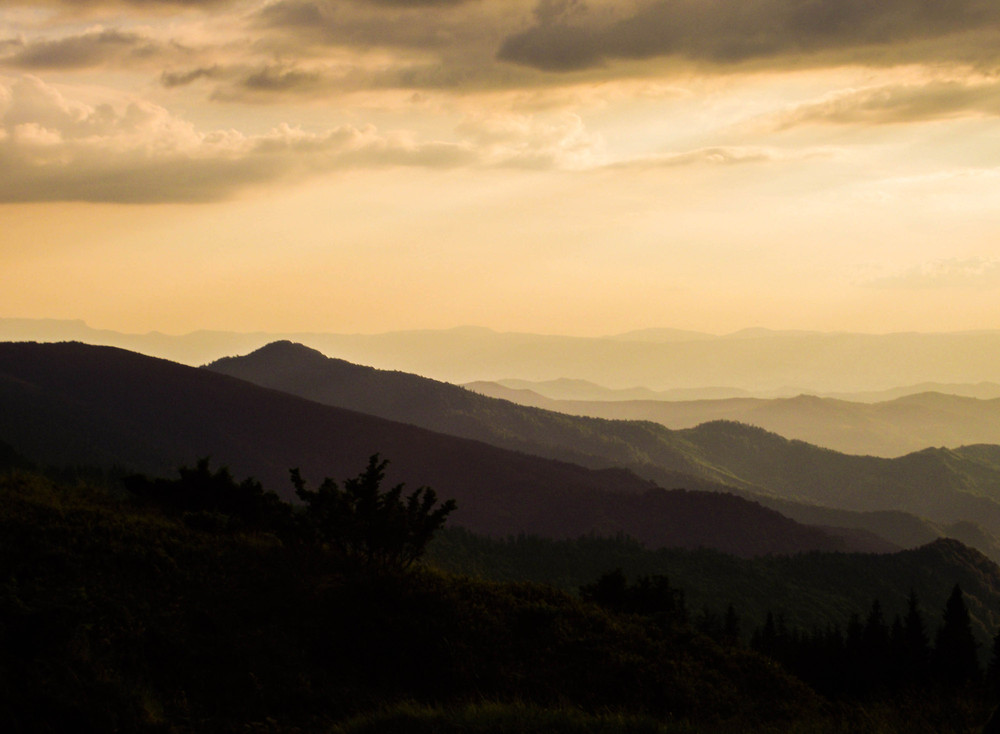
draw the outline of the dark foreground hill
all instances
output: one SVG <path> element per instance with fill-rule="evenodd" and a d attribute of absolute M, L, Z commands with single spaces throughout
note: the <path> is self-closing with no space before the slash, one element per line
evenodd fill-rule
<path fill-rule="evenodd" d="M 0 436 L 23 454 L 40 463 L 117 466 L 164 476 L 202 456 L 263 481 L 266 487 L 288 498 L 293 496 L 287 470 L 296 466 L 315 487 L 327 475 L 337 481 L 357 474 L 374 452 L 390 460 L 388 481 L 432 486 L 441 498 L 455 498 L 459 508 L 451 521 L 481 532 L 503 534 L 524 532 L 553 537 L 571 537 L 586 533 L 628 533 L 653 546 L 715 547 L 743 555 L 795 552 L 807 549 L 887 549 L 865 537 L 850 540 L 794 522 L 773 511 L 732 495 L 661 490 L 624 469 L 595 470 L 507 450 L 313 402 L 222 375 L 116 349 L 75 344 L 0 343 Z"/>
<path fill-rule="evenodd" d="M 330 732 L 349 716 L 372 716 L 391 706 L 405 719 L 405 704 L 461 708 L 490 702 L 506 717 L 519 710 L 555 723 L 576 715 L 576 728 L 554 731 L 662 732 L 656 721 L 677 723 L 669 732 L 712 731 L 728 719 L 746 728 L 819 717 L 818 697 L 772 663 L 748 651 L 723 648 L 687 629 L 658 626 L 634 617 L 613 615 L 550 588 L 527 584 L 496 584 L 424 572 L 401 575 L 372 575 L 317 547 L 282 543 L 272 534 L 197 529 L 188 521 L 87 486 L 63 486 L 19 472 L 0 479 L 0 697 L 0 721 L 6 734 L 62 734 L 66 732 Z M 418 731 L 385 721 L 367 731 Z M 545 732 L 538 724 L 517 731 Z"/>
<path fill-rule="evenodd" d="M 453 385 L 403 373 L 377 370 L 330 358 L 301 345 L 280 341 L 243 357 L 222 359 L 207 368 L 319 401 L 539 455 L 571 460 L 591 466 L 624 466 L 665 486 L 686 486 L 691 489 L 720 489 L 720 485 L 739 488 L 749 493 L 855 511 L 906 511 L 942 523 L 972 521 L 981 524 L 991 533 L 1000 535 L 1000 449 L 927 450 L 895 459 L 841 454 L 738 423 L 717 421 L 676 432 L 654 423 L 570 416 L 475 394 Z"/>
<path fill-rule="evenodd" d="M 840 698 L 825 702 L 776 664 L 734 642 L 715 642 L 669 616 L 615 612 L 537 584 L 488 582 L 421 569 L 407 574 L 380 574 L 294 533 L 253 530 L 228 518 L 170 511 L 94 485 L 53 483 L 37 475 L 17 471 L 0 477 L 0 564 L 0 719 L 11 734 L 114 731 L 187 734 L 223 732 L 394 733 L 651 734 L 858 734 L 965 733 L 985 722 L 994 697 L 972 686 L 922 689 L 896 698 Z"/>

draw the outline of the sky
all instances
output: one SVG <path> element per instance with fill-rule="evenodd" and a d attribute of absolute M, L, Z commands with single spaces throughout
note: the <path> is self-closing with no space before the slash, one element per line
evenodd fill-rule
<path fill-rule="evenodd" d="M 861 332 L 1000 329 L 1000 4 L 991 0 L 139 0 L 0 0 L 0 317 L 83 319 L 96 328 L 177 333 L 195 330 L 374 332 L 477 324 L 501 330 L 592 336 L 660 326 L 723 333 L 750 326 Z"/>

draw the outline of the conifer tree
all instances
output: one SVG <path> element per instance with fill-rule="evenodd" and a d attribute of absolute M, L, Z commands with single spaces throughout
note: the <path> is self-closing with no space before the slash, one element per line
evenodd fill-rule
<path fill-rule="evenodd" d="M 308 490 L 297 468 L 291 470 L 291 478 L 297 495 L 306 505 L 304 520 L 318 541 L 338 550 L 346 557 L 357 560 L 369 567 L 386 570 L 405 570 L 422 556 L 433 535 L 444 523 L 447 517 L 456 507 L 454 499 L 438 504 L 436 493 L 428 487 L 422 487 L 403 498 L 403 483 L 384 491 L 380 487 L 385 477 L 385 468 L 388 463 L 375 454 L 371 456 L 365 470 L 355 478 L 345 480 L 343 489 L 327 477 L 316 491 Z"/>
<path fill-rule="evenodd" d="M 977 657 L 977 644 L 973 636 L 970 618 L 960 586 L 956 584 L 945 606 L 942 625 L 937 634 L 933 657 L 934 671 L 941 681 L 949 685 L 960 685 L 978 679 L 981 674 Z"/>
<path fill-rule="evenodd" d="M 903 627 L 904 641 L 904 655 L 902 661 L 904 677 L 908 683 L 918 683 L 925 682 L 928 676 L 928 667 L 930 659 L 930 644 L 922 614 L 919 608 L 919 601 L 915 591 L 911 589 L 908 599 L 908 606 L 907 613 Z"/>
<path fill-rule="evenodd" d="M 999 628 L 993 639 L 991 656 L 986 671 L 986 680 L 990 690 L 994 696 L 1000 695 L 1000 630 Z"/>

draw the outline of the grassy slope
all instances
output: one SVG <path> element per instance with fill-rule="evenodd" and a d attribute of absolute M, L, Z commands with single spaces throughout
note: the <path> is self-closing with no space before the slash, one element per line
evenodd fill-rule
<path fill-rule="evenodd" d="M 807 629 L 831 625 L 844 626 L 852 612 L 864 613 L 877 597 L 890 621 L 895 613 L 905 614 L 908 594 L 915 589 L 930 628 L 935 630 L 946 599 L 955 583 L 961 583 L 983 655 L 987 654 L 1000 622 L 1000 567 L 981 554 L 953 540 L 940 540 L 918 549 L 890 554 L 815 553 L 743 559 L 708 550 L 663 549 L 651 551 L 628 539 L 592 538 L 563 541 L 524 537 L 496 540 L 475 536 L 458 529 L 444 529 L 429 550 L 431 560 L 443 568 L 504 580 L 525 579 L 573 590 L 606 572 L 620 567 L 631 578 L 654 574 L 667 575 L 672 586 L 684 590 L 690 611 L 697 615 L 705 606 L 720 615 L 731 602 L 743 617 L 743 632 L 748 635 L 769 610 L 783 615 L 790 625 Z"/>
<path fill-rule="evenodd" d="M 317 550 L 283 546 L 274 536 L 217 529 L 211 533 L 96 489 L 55 484 L 37 475 L 20 472 L 0 476 L 0 648 L 0 716 L 9 732 L 118 731 L 231 731 L 265 720 L 325 732 L 339 719 L 373 713 L 409 700 L 448 708 L 489 701 L 580 710 L 587 716 L 619 710 L 638 716 L 709 722 L 735 717 L 742 722 L 774 722 L 818 715 L 816 697 L 772 664 L 752 654 L 723 648 L 685 629 L 661 630 L 637 618 L 613 616 L 551 588 L 528 584 L 498 584 L 426 572 L 400 577 L 371 577 Z"/>

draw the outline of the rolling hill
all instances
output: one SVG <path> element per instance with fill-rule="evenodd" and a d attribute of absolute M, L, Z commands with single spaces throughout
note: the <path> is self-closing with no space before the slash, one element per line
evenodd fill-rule
<path fill-rule="evenodd" d="M 935 392 L 910 394 L 886 401 L 867 403 L 804 395 L 788 398 L 769 399 L 746 397 L 697 400 L 627 399 L 578 400 L 552 399 L 532 390 L 511 388 L 504 384 L 477 382 L 465 386 L 476 392 L 522 404 L 574 415 L 621 420 L 642 420 L 653 421 L 672 429 L 690 428 L 714 420 L 729 420 L 757 426 L 780 435 L 844 453 L 896 457 L 932 446 L 956 447 L 980 443 L 1000 444 L 1000 399 L 987 400 Z M 563 394 L 572 394 L 570 386 L 562 386 Z"/>
<path fill-rule="evenodd" d="M 460 506 L 452 521 L 477 531 L 499 535 L 524 532 L 553 537 L 574 537 L 582 534 L 627 532 L 651 546 L 674 545 L 715 547 L 743 555 L 818 549 L 887 549 L 884 541 L 855 534 L 844 536 L 801 525 L 755 503 L 731 495 L 664 490 L 622 468 L 591 469 L 513 451 L 311 401 L 223 375 L 117 349 L 76 344 L 0 343 L 0 439 L 33 461 L 50 464 L 116 465 L 128 470 L 164 475 L 209 454 L 216 465 L 228 465 L 237 476 L 252 475 L 287 499 L 293 496 L 287 470 L 296 466 L 313 485 L 328 475 L 338 481 L 358 474 L 371 454 L 378 452 L 391 461 L 386 481 L 432 486 L 441 498 L 455 498 Z"/>
<path fill-rule="evenodd" d="M 243 357 L 225 358 L 206 368 L 308 398 L 518 450 L 595 466 L 623 466 L 664 486 L 685 486 L 691 489 L 719 489 L 720 484 L 762 496 L 855 511 L 905 511 L 945 524 L 971 520 L 980 524 L 995 536 L 1000 532 L 1000 449 L 970 448 L 951 450 L 928 449 L 895 459 L 847 455 L 789 439 L 743 424 L 719 420 L 676 432 L 654 423 L 575 417 L 474 394 L 459 387 L 400 372 L 382 371 L 327 357 L 302 345 L 279 341 Z"/>

